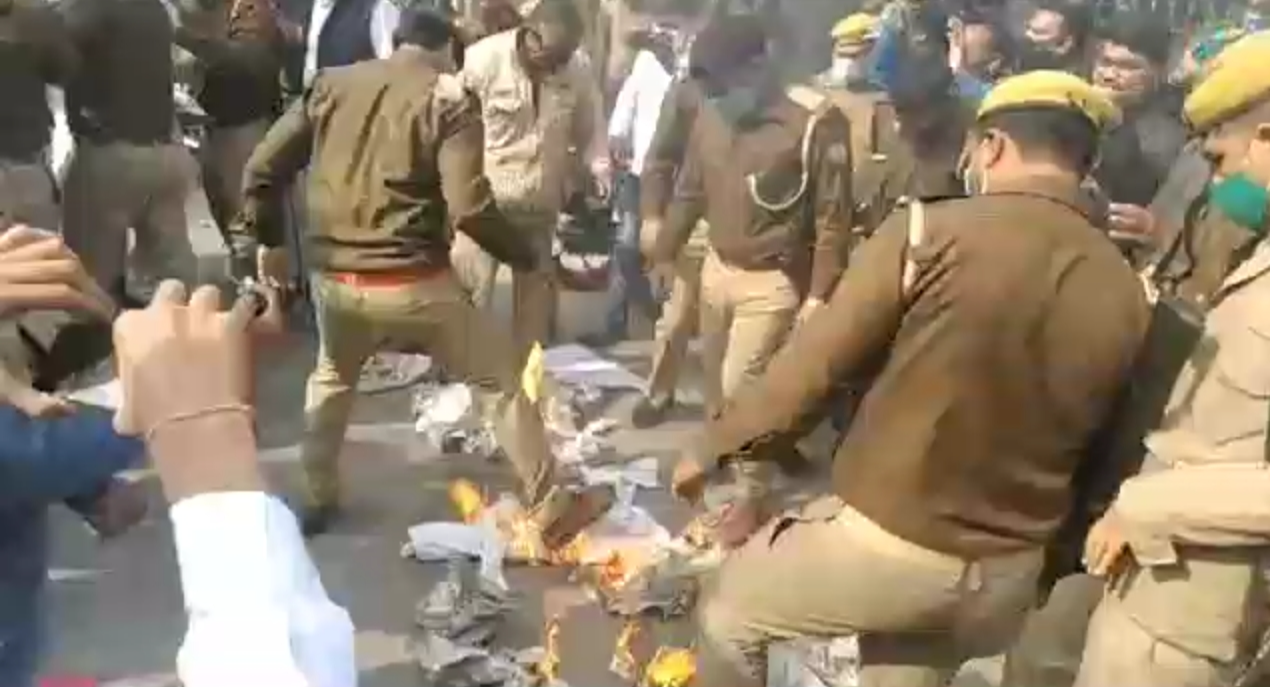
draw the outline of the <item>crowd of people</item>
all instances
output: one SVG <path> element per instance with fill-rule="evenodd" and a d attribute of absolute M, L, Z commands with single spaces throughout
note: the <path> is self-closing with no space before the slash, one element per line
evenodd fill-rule
<path fill-rule="evenodd" d="M 612 489 L 575 483 L 558 465 L 546 433 L 560 389 L 526 389 L 521 370 L 555 340 L 568 222 L 606 240 L 606 318 L 587 343 L 601 347 L 629 338 L 633 320 L 656 322 L 651 374 L 630 424 L 651 429 L 670 417 L 691 338 L 700 336 L 706 421 L 672 473 L 675 494 L 696 504 L 713 484 L 734 487 L 714 535 L 730 552 L 698 606 L 697 686 L 763 685 L 769 645 L 788 638 L 859 635 L 863 685 L 946 685 L 968 659 L 1006 654 L 1003 686 L 1247 687 L 1267 680 L 1270 398 L 1270 43 L 1259 0 L 1229 22 L 1180 30 L 1145 10 L 1099 14 L 1084 0 L 1040 0 L 1021 12 L 1007 0 L 862 1 L 831 27 L 823 72 L 791 78 L 773 2 L 488 0 L 458 9 L 445 0 L 197 0 L 0 0 L 0 522 L 0 685 L 30 685 L 38 668 L 46 509 L 62 501 L 105 536 L 141 518 L 136 485 L 116 475 L 151 458 L 169 503 L 190 625 L 177 665 L 187 687 L 269 684 L 342 687 L 356 683 L 349 616 L 327 598 L 302 538 L 321 536 L 342 516 L 339 456 L 364 368 L 379 353 L 425 354 L 472 391 L 520 481 L 532 528 L 548 549 L 562 548 L 613 504 Z M 291 506 L 269 495 L 255 460 L 251 348 L 280 328 L 286 299 L 307 301 L 320 345 L 305 397 L 304 498 Z M 197 177 L 247 295 L 227 308 L 192 252 L 184 204 Z M 805 463 L 798 441 L 826 421 L 840 433 L 824 497 L 784 512 L 772 490 L 775 470 Z M 114 414 L 69 403 L 57 393 L 74 374 L 113 354 L 125 400 Z M 61 178 L 51 172 L 52 88 L 63 91 L 74 150 Z M 489 305 L 500 267 L 512 269 L 512 322 L 500 323 Z M 180 140 L 192 108 L 205 135 L 196 159 Z M 178 113 L 178 83 L 197 103 Z"/>

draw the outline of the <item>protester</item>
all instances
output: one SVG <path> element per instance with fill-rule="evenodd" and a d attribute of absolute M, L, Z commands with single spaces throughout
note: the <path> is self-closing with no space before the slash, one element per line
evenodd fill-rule
<path fill-rule="evenodd" d="M 640 251 L 639 180 L 647 150 L 656 129 L 664 98 L 672 83 L 684 42 L 674 26 L 656 24 L 647 39 L 646 48 L 638 53 L 630 73 L 618 93 L 609 122 L 609 145 L 619 168 L 615 191 L 615 213 L 617 217 L 618 231 L 612 252 L 605 329 L 598 343 L 607 345 L 625 339 L 628 334 L 629 311 L 633 308 L 642 313 L 652 322 L 657 318 L 658 305 L 648 278 L 644 273 Z"/>
<path fill-rule="evenodd" d="M 1020 68 L 1024 71 L 1043 69 L 1062 69 L 1078 75 L 1085 75 L 1088 71 L 1088 52 L 1093 29 L 1093 20 L 1090 8 L 1084 0 L 1044 0 L 1038 2 L 1026 25 L 1025 38 L 1019 57 Z"/>
<path fill-rule="evenodd" d="M 1094 60 L 1093 83 L 1111 93 L 1125 114 L 1122 124 L 1108 133 L 1102 145 L 1102 159 L 1093 176 L 1110 202 L 1109 227 L 1113 237 L 1132 252 L 1142 245 L 1151 246 L 1154 223 L 1148 208 L 1185 143 L 1187 133 L 1163 87 L 1169 59 L 1171 35 L 1168 25 L 1152 18 L 1136 15 L 1124 15 L 1116 18 L 1104 32 Z"/>
<path fill-rule="evenodd" d="M 0 404 L 0 685 L 23 687 L 32 684 L 40 655 L 42 628 L 42 592 L 47 574 L 46 511 L 52 503 L 97 494 L 116 472 L 135 466 L 144 456 L 143 445 L 114 435 L 109 414 L 86 408 L 68 409 L 59 417 L 31 418 L 22 410 L 6 402 Z M 10 318 L 30 310 L 67 309 L 98 317 L 110 317 L 114 307 L 57 235 L 19 225 L 0 232 L 0 317 Z"/>
<path fill-rule="evenodd" d="M 863 684 L 944 684 L 968 657 L 991 655 L 1008 645 L 1034 599 L 1043 547 L 1070 507 L 1068 486 L 1082 459 L 1082 449 L 1126 379 L 1147 324 L 1147 311 L 1138 280 L 1080 208 L 1080 183 L 1096 156 L 1098 133 L 1118 116 L 1115 106 L 1087 83 L 1065 73 L 1039 72 L 1006 80 L 980 106 L 965 170 L 971 198 L 923 202 L 891 217 L 861 250 L 826 306 L 795 332 L 756 384 L 739 392 L 722 416 L 708 424 L 700 446 L 675 469 L 675 492 L 692 498 L 729 459 L 766 457 L 841 380 L 872 380 L 835 462 L 835 495 L 775 520 L 724 563 L 716 585 L 701 603 L 698 686 L 762 685 L 766 648 L 773 640 L 860 632 Z"/>
<path fill-rule="evenodd" d="M 245 300 L 228 312 L 220 311 L 221 292 L 213 287 L 202 287 L 187 301 L 184 285 L 171 281 L 162 283 L 148 309 L 125 313 L 114 325 L 123 401 L 114 420 L 120 431 L 144 438 L 170 509 L 188 625 L 177 660 L 177 674 L 185 687 L 225 687 L 229 685 L 276 685 L 280 687 L 353 687 L 357 683 L 352 624 L 346 611 L 331 602 L 306 551 L 293 515 L 281 502 L 268 495 L 256 454 L 250 393 L 252 378 L 249 329 L 256 314 Z"/>

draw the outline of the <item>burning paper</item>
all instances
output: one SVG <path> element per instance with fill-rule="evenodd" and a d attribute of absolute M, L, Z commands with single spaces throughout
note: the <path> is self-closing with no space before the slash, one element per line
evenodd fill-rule
<path fill-rule="evenodd" d="M 694 654 L 688 649 L 680 649 L 663 647 L 655 654 L 644 675 L 643 687 L 687 687 L 696 675 L 696 662 Z"/>
<path fill-rule="evenodd" d="M 486 509 L 486 504 L 484 496 L 475 484 L 467 480 L 455 480 L 449 487 L 449 497 L 462 522 L 471 525 L 479 522 L 482 514 Z"/>
<path fill-rule="evenodd" d="M 609 669 L 628 683 L 634 684 L 638 679 L 640 671 L 640 662 L 636 655 L 636 643 L 644 634 L 639 621 L 633 619 L 627 621 L 618 636 Z"/>
<path fill-rule="evenodd" d="M 536 676 L 549 685 L 556 683 L 559 679 L 560 671 L 560 649 L 559 645 L 560 621 L 558 617 L 553 617 L 547 624 L 545 629 L 544 654 L 535 669 Z"/>

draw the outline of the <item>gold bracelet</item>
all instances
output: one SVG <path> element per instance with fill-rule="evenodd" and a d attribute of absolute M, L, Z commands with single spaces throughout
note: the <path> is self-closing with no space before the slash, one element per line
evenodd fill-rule
<path fill-rule="evenodd" d="M 145 442 L 148 446 L 153 441 L 155 433 L 166 425 L 177 424 L 212 416 L 233 413 L 239 413 L 251 416 L 255 414 L 252 407 L 246 404 L 238 403 L 229 403 L 212 406 L 198 410 L 174 414 L 152 425 L 145 434 Z"/>

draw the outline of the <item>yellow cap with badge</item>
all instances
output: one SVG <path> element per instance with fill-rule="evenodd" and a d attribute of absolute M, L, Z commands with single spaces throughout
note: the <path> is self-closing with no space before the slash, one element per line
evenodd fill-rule
<path fill-rule="evenodd" d="M 1084 115 L 1099 131 L 1117 126 L 1121 119 L 1120 110 L 1105 91 L 1074 75 L 1061 71 L 1038 70 L 1005 79 L 992 88 L 981 102 L 976 117 L 981 119 L 992 114 L 1016 109 L 1035 108 L 1058 108 L 1069 109 Z"/>
<path fill-rule="evenodd" d="M 835 24 L 830 33 L 831 38 L 838 44 L 863 44 L 877 39 L 880 31 L 880 18 L 872 14 L 862 12 L 849 15 Z"/>
<path fill-rule="evenodd" d="M 1189 126 L 1197 133 L 1202 133 L 1242 113 L 1258 102 L 1270 97 L 1270 32 L 1260 32 L 1242 38 L 1225 48 L 1204 70 L 1204 76 L 1185 101 L 1183 115 Z"/>

